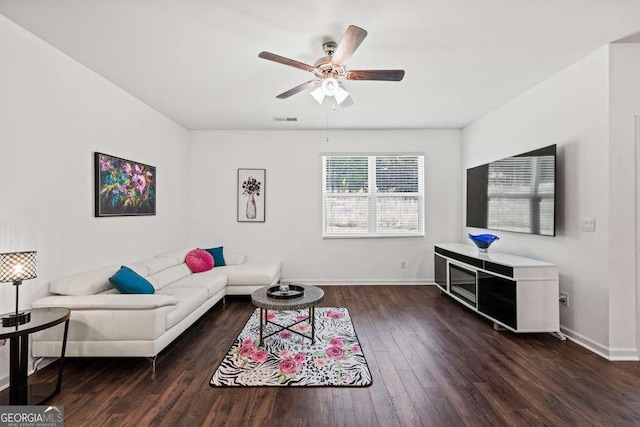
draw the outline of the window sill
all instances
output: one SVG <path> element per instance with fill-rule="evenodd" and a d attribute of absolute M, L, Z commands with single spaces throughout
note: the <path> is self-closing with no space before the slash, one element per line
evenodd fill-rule
<path fill-rule="evenodd" d="M 325 239 L 360 239 L 383 238 L 416 238 L 425 237 L 424 232 L 419 234 L 377 234 L 373 235 L 369 234 L 356 234 L 334 235 L 323 235 L 322 238 Z"/>

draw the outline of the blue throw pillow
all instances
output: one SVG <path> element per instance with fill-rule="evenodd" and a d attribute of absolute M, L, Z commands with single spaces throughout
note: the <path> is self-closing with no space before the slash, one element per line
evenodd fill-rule
<path fill-rule="evenodd" d="M 151 283 L 131 269 L 123 265 L 113 276 L 109 278 L 110 283 L 120 292 L 124 294 L 154 294 L 155 290 Z"/>
<path fill-rule="evenodd" d="M 223 246 L 222 246 L 214 248 L 206 249 L 204 249 L 208 252 L 213 256 L 214 260 L 214 268 L 217 267 L 225 266 L 226 265 L 225 260 L 223 254 Z"/>

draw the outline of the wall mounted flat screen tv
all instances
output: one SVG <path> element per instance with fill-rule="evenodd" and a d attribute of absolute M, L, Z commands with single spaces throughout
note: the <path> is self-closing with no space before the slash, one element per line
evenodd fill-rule
<path fill-rule="evenodd" d="M 547 147 L 475 167 L 467 170 L 467 227 L 471 227 L 541 235 L 555 236 L 556 188 L 556 144 Z"/>

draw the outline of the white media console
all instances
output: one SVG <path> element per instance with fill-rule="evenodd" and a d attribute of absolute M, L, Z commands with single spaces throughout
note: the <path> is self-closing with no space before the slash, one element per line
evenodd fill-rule
<path fill-rule="evenodd" d="M 516 333 L 535 332 L 549 332 L 561 339 L 565 337 L 560 333 L 559 316 L 559 290 L 558 269 L 556 265 L 536 260 L 494 251 L 481 254 L 475 246 L 457 243 L 435 244 L 434 262 L 435 266 L 435 281 L 440 290 L 465 306 L 493 321 L 496 328 L 503 327 Z"/>

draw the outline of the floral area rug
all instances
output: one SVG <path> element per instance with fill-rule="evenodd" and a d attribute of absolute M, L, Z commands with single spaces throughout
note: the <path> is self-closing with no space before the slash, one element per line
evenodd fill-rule
<path fill-rule="evenodd" d="M 265 339 L 263 347 L 259 347 L 259 309 L 255 310 L 238 337 L 210 380 L 210 386 L 338 386 L 361 387 L 372 385 L 371 374 L 356 334 L 347 309 L 334 307 L 317 307 L 315 311 L 316 323 L 316 336 L 313 345 L 310 340 L 285 329 Z M 268 311 L 269 320 L 284 326 L 300 322 L 290 329 L 311 336 L 311 327 L 307 319 L 308 309 L 293 311 Z M 265 335 L 278 330 L 277 326 L 267 323 Z"/>

